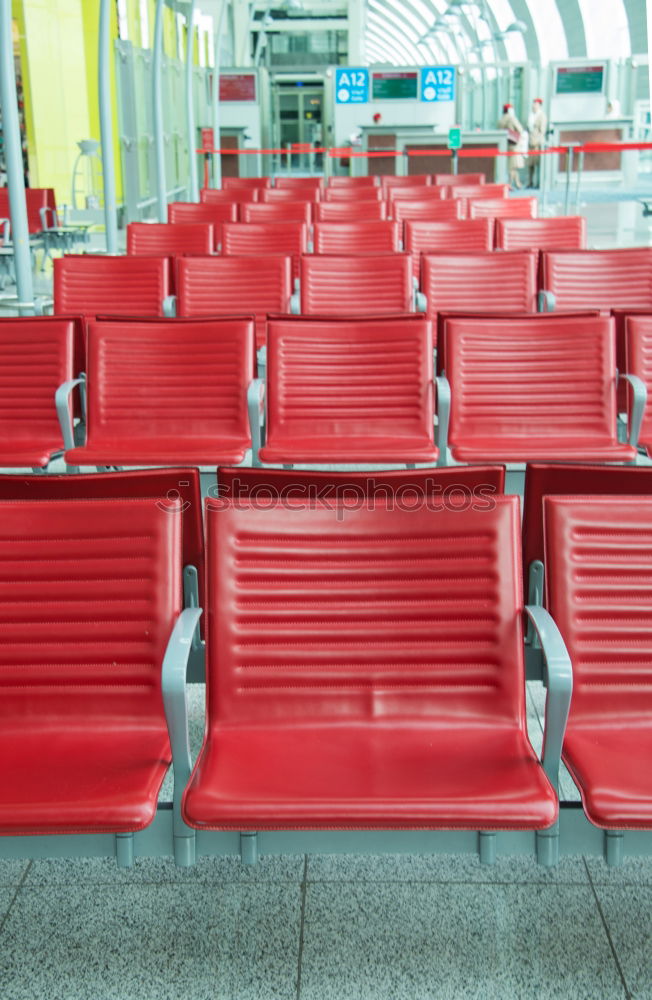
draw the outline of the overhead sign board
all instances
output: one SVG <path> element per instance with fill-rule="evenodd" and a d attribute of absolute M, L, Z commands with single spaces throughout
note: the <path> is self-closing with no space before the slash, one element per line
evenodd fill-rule
<path fill-rule="evenodd" d="M 604 80 L 604 65 L 591 66 L 581 65 L 579 66 L 561 66 L 557 67 L 556 88 L 556 94 L 602 93 Z"/>
<path fill-rule="evenodd" d="M 421 67 L 421 101 L 430 103 L 437 102 L 449 102 L 455 99 L 455 68 L 451 66 L 441 67 Z"/>
<path fill-rule="evenodd" d="M 243 73 L 241 74 L 224 74 L 220 76 L 220 89 L 219 93 L 221 102 L 256 102 L 256 75 L 252 73 Z"/>
<path fill-rule="evenodd" d="M 337 104 L 362 104 L 369 102 L 369 74 L 368 69 L 345 67 L 336 69 L 335 80 L 335 99 Z"/>
<path fill-rule="evenodd" d="M 416 71 L 381 71 L 372 73 L 372 95 L 374 100 L 408 100 L 417 98 L 417 83 L 418 77 Z"/>

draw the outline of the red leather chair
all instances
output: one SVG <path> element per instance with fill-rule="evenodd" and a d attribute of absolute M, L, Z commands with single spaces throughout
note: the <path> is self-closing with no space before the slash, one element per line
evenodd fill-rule
<path fill-rule="evenodd" d="M 444 200 L 447 196 L 447 189 L 444 187 L 428 186 L 414 186 L 409 186 L 389 187 L 386 192 L 388 201 L 393 204 L 400 201 L 439 201 Z"/>
<path fill-rule="evenodd" d="M 306 253 L 308 248 L 308 228 L 304 223 L 294 222 L 275 222 L 271 223 L 225 223 L 222 232 L 222 254 L 228 256 L 249 257 L 253 256 L 257 257 L 274 254 L 279 255 L 291 255 L 293 259 L 293 276 L 298 277 L 300 255 Z"/>
<path fill-rule="evenodd" d="M 532 249 L 542 250 L 557 249 L 586 249 L 586 219 L 582 216 L 561 216 L 548 218 L 517 218 L 495 217 L 495 248 L 503 250 Z M 509 201 L 510 207 L 518 201 Z"/>
<path fill-rule="evenodd" d="M 526 600 L 532 604 L 542 604 L 544 593 L 544 540 L 543 501 L 545 496 L 612 495 L 652 495 L 652 467 L 635 467 L 531 463 L 526 467 L 523 507 L 522 545 L 523 557 L 523 574 Z"/>
<path fill-rule="evenodd" d="M 349 320 L 289 318 L 271 318 L 268 325 L 268 350 L 266 444 L 260 450 L 260 460 L 274 464 L 385 462 L 411 463 L 436 461 L 433 429 L 432 334 L 430 324 L 421 317 L 401 317 Z"/>
<path fill-rule="evenodd" d="M 467 201 L 467 217 L 471 219 L 486 217 L 491 217 L 495 219 L 504 218 L 535 219 L 538 212 L 538 198 L 520 198 L 516 199 L 500 198 L 474 198 Z"/>
<path fill-rule="evenodd" d="M 282 176 L 280 175 L 275 178 L 274 188 L 283 190 L 287 189 L 295 191 L 299 194 L 300 192 L 313 195 L 318 199 L 320 193 L 324 187 L 323 179 L 319 177 L 302 177 Z"/>
<path fill-rule="evenodd" d="M 634 436 L 629 443 L 620 443 L 617 438 L 615 346 L 613 322 L 610 318 L 550 317 L 550 324 L 522 316 L 496 323 L 495 319 L 472 318 L 448 320 L 445 330 L 446 380 L 438 378 L 439 445 L 442 464 L 447 464 L 446 433 L 453 460 L 465 462 L 581 461 L 634 462 L 637 454 Z"/>
<path fill-rule="evenodd" d="M 265 203 L 257 202 L 245 203 L 240 206 L 240 221 L 244 223 L 251 223 L 266 224 L 280 222 L 297 222 L 304 223 L 309 226 L 312 222 L 313 202 L 298 200 L 293 202 Z"/>
<path fill-rule="evenodd" d="M 121 322 L 109 321 L 92 323 L 89 328 L 87 389 L 88 405 L 86 440 L 82 446 L 74 447 L 70 427 L 62 419 L 68 465 L 130 466 L 239 464 L 252 444 L 248 426 L 247 393 L 254 374 L 254 317 L 233 317 L 229 319 Z"/>
<path fill-rule="evenodd" d="M 357 189 L 370 187 L 374 187 L 378 185 L 378 178 L 372 175 L 367 175 L 363 176 L 331 176 L 328 181 L 328 187 L 333 188 L 337 187 L 342 188 L 353 188 Z"/>
<path fill-rule="evenodd" d="M 441 201 L 432 200 L 412 200 L 406 201 L 400 200 L 392 202 L 392 218 L 399 223 L 404 223 L 410 220 L 437 221 L 452 221 L 463 219 L 465 215 L 466 204 L 463 199 L 449 199 Z"/>
<path fill-rule="evenodd" d="M 289 256 L 258 256 L 253 267 L 251 257 L 186 257 L 177 259 L 177 315 L 181 317 L 236 315 L 246 309 L 255 316 L 257 346 L 262 346 L 266 340 L 267 315 L 271 313 L 288 312 L 292 290 L 292 262 Z"/>
<path fill-rule="evenodd" d="M 464 512 L 386 509 L 380 504 L 344 513 L 336 505 L 295 509 L 289 502 L 261 512 L 254 503 L 207 502 L 208 589 L 208 700 L 206 738 L 183 799 L 183 819 L 197 829 L 473 829 L 547 829 L 557 820 L 556 794 L 529 742 L 525 722 L 525 695 L 518 557 L 519 510 L 517 497 L 498 497 L 490 510 Z M 554 769 L 548 744 L 546 766 Z"/>
<path fill-rule="evenodd" d="M 420 253 L 443 252 L 485 252 L 493 250 L 493 219 L 480 219 L 478 220 L 458 220 L 444 221 L 422 220 L 409 220 L 405 222 L 405 250 L 412 254 L 414 274 L 418 277 L 420 273 Z"/>
<path fill-rule="evenodd" d="M 326 200 L 314 205 L 314 217 L 316 222 L 339 222 L 350 223 L 358 221 L 380 221 L 387 218 L 387 203 L 383 200 L 362 200 L 353 199 L 337 201 Z"/>
<path fill-rule="evenodd" d="M 300 259 L 300 291 L 297 296 L 293 296 L 292 311 L 306 315 L 328 315 L 345 317 L 357 315 L 408 313 L 413 310 L 414 293 L 410 255 L 394 253 L 374 256 L 351 256 L 305 255 Z"/>
<path fill-rule="evenodd" d="M 432 184 L 440 186 L 454 186 L 471 185 L 473 186 L 485 184 L 486 180 L 486 175 L 479 173 L 473 173 L 469 174 L 434 174 L 432 177 Z"/>
<path fill-rule="evenodd" d="M 213 204 L 232 203 L 239 204 L 258 201 L 260 189 L 255 187 L 232 187 L 227 189 L 202 189 L 200 192 L 200 202 L 203 204 Z"/>
<path fill-rule="evenodd" d="M 482 183 L 475 185 L 467 183 L 463 183 L 458 185 L 453 184 L 448 186 L 449 197 L 453 198 L 462 197 L 468 199 L 508 199 L 509 195 L 509 184 L 491 183 Z"/>
<path fill-rule="evenodd" d="M 652 577 L 652 499 L 648 497 L 548 497 L 544 499 L 547 601 L 572 660 L 573 696 L 563 748 L 563 759 L 581 793 L 584 810 L 591 823 L 608 830 L 652 829 L 652 646 L 650 626 L 652 607 L 650 584 Z M 619 863 L 622 839 L 607 837 L 607 862 Z"/>
<path fill-rule="evenodd" d="M 626 319 L 626 339 L 627 361 L 626 368 L 627 374 L 621 373 L 624 377 L 625 382 L 631 380 L 632 376 L 639 379 L 647 394 L 647 399 L 652 399 L 652 316 L 631 316 Z M 642 447 L 646 449 L 648 455 L 652 455 L 652 406 L 645 406 L 640 431 L 640 439 Z M 633 408 L 630 403 L 630 425 L 633 419 L 632 412 Z M 640 387 L 638 392 L 642 395 Z"/>
<path fill-rule="evenodd" d="M 326 202 L 366 202 L 383 201 L 385 197 L 385 193 L 384 189 L 374 186 L 368 186 L 361 188 L 356 188 L 336 186 L 326 188 L 323 193 L 322 200 Z"/>
<path fill-rule="evenodd" d="M 225 177 L 222 182 L 222 188 L 225 190 L 263 190 L 271 187 L 271 177 Z"/>
<path fill-rule="evenodd" d="M 166 256 L 174 256 L 182 254 L 210 254 L 215 250 L 216 242 L 212 224 L 191 222 L 174 224 L 130 223 L 127 227 L 127 251 L 128 255 L 150 256 L 158 254 Z"/>
<path fill-rule="evenodd" d="M 513 312 L 535 312 L 537 303 L 537 256 L 535 252 L 516 251 L 500 253 L 455 253 L 421 254 L 421 290 L 427 298 L 427 315 L 434 320 L 439 311 L 478 310 Z"/>
<path fill-rule="evenodd" d="M 292 202 L 298 200 L 308 200 L 314 202 L 320 201 L 320 194 L 319 190 L 291 188 L 276 188 L 265 189 L 261 191 L 259 200 L 264 203 L 275 203 Z"/>
<path fill-rule="evenodd" d="M 391 189 L 402 187 L 419 186 L 431 186 L 431 175 L 427 174 L 415 174 L 413 175 L 400 176 L 394 175 L 385 175 L 380 178 L 381 187 L 387 192 Z"/>
<path fill-rule="evenodd" d="M 129 833 L 144 829 L 154 818 L 158 794 L 172 757 L 161 691 L 161 667 L 171 633 L 181 609 L 181 514 L 149 499 L 2 502 L 2 538 L 0 554 L 10 584 L 11 614 L 4 614 L 0 628 L 3 656 L 0 713 L 0 833 L 4 835 Z"/>
<path fill-rule="evenodd" d="M 2 402 L 0 413 L 0 466 L 6 468 L 21 468 L 45 469 L 54 454 L 62 452 L 63 442 L 54 407 L 54 394 L 61 383 L 72 378 L 75 337 L 75 322 L 72 318 L 44 317 L 0 318 L 0 382 Z"/>
<path fill-rule="evenodd" d="M 315 223 L 313 236 L 314 252 L 320 254 L 342 255 L 347 254 L 373 254 L 400 251 L 400 227 L 398 223 L 389 221 L 364 221 L 351 223 L 333 222 Z"/>
<path fill-rule="evenodd" d="M 30 235 L 40 234 L 44 227 L 41 211 L 45 209 L 56 214 L 56 203 L 54 189 L 50 188 L 26 188 L 25 193 L 28 227 L 28 231 Z M 10 218 L 11 214 L 10 209 L 8 187 L 0 187 L 0 218 Z"/>
<path fill-rule="evenodd" d="M 200 204 L 189 202 L 175 202 L 168 205 L 168 222 L 172 224 L 187 223 L 195 223 L 212 224 L 214 233 L 214 249 L 218 250 L 221 240 L 221 230 L 223 222 L 232 221 L 237 221 L 239 216 L 239 207 L 237 203 L 224 201 L 211 204 Z"/>
<path fill-rule="evenodd" d="M 166 301 L 170 293 L 170 263 L 166 257 L 68 255 L 54 261 L 54 314 L 79 314 L 87 317 L 105 313 L 144 316 L 163 316 Z"/>

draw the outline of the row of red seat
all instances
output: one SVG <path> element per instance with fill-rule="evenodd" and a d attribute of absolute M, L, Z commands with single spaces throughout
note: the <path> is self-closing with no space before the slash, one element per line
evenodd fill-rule
<path fill-rule="evenodd" d="M 430 321 L 418 316 L 338 320 L 285 316 L 268 320 L 267 380 L 255 379 L 254 320 L 250 317 L 196 320 L 105 319 L 89 323 L 85 379 L 73 379 L 75 321 L 54 317 L 0 321 L 0 348 L 5 358 L 3 466 L 43 468 L 64 443 L 66 462 L 72 466 L 144 466 L 190 464 L 205 466 L 241 463 L 251 447 L 253 463 L 473 463 L 565 460 L 632 463 L 637 461 L 639 439 L 648 450 L 652 442 L 652 421 L 645 411 L 646 386 L 652 386 L 652 315 L 627 320 L 628 380 L 636 389 L 629 410 L 629 439 L 623 443 L 618 438 L 614 320 L 597 314 L 518 317 L 451 317 L 444 323 L 442 346 L 447 371 L 433 382 L 433 336 Z M 74 428 L 69 400 L 75 385 L 84 388 L 85 422 Z M 52 404 L 56 389 L 60 430 Z"/>
<path fill-rule="evenodd" d="M 548 610 L 523 606 L 518 498 L 502 496 L 457 511 L 440 496 L 409 509 L 392 498 L 349 506 L 288 499 L 262 510 L 252 499 L 206 501 L 206 583 L 200 598 L 206 617 L 207 722 L 203 746 L 190 774 L 184 673 L 201 609 L 182 607 L 182 535 L 191 516 L 185 504 L 165 501 L 165 481 L 157 472 L 130 491 L 136 479 L 64 478 L 61 498 L 48 480 L 25 500 L 25 485 L 0 482 L 3 531 L 0 554 L 11 596 L 10 616 L 1 622 L 3 658 L 0 740 L 0 834 L 19 835 L 140 831 L 153 820 L 161 784 L 173 756 L 175 775 L 175 854 L 182 864 L 194 861 L 193 830 L 348 829 L 542 830 L 541 860 L 554 863 L 560 755 L 572 772 L 591 822 L 608 830 L 649 829 L 652 823 L 650 663 L 652 501 L 649 496 L 545 496 L 543 506 Z M 525 610 L 541 636 L 548 667 L 544 752 L 539 761 L 526 734 L 523 628 Z"/>
<path fill-rule="evenodd" d="M 278 175 L 274 178 L 268 176 L 262 177 L 233 177 L 223 178 L 222 185 L 223 190 L 243 189 L 248 190 L 281 189 L 311 190 L 329 188 L 346 188 L 359 189 L 379 187 L 385 189 L 403 186 L 417 185 L 434 186 L 466 184 L 477 185 L 486 183 L 486 175 L 482 173 L 454 174 L 422 174 L 396 175 L 332 176 L 328 178 L 309 176 Z"/>

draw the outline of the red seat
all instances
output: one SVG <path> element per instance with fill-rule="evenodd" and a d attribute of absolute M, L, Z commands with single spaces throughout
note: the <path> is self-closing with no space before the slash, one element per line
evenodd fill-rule
<path fill-rule="evenodd" d="M 528 581 L 533 563 L 544 564 L 544 543 L 543 500 L 545 496 L 556 495 L 568 496 L 605 494 L 610 495 L 652 495 L 652 467 L 635 467 L 532 463 L 526 467 L 523 507 L 523 573 L 527 599 Z"/>
<path fill-rule="evenodd" d="M 385 196 L 385 191 L 379 187 L 373 186 L 369 186 L 361 189 L 357 188 L 343 187 L 329 187 L 324 190 L 322 200 L 326 202 L 365 202 L 383 201 Z"/>
<path fill-rule="evenodd" d="M 314 209 L 315 222 L 346 222 L 384 220 L 387 216 L 387 203 L 383 200 L 364 200 L 353 199 L 337 201 L 328 200 L 315 204 Z"/>
<path fill-rule="evenodd" d="M 407 186 L 391 187 L 387 189 L 387 198 L 391 204 L 400 201 L 440 201 L 446 199 L 448 190 L 444 187 L 428 186 L 415 186 Z"/>
<path fill-rule="evenodd" d="M 45 468 L 53 455 L 63 450 L 63 441 L 54 406 L 54 395 L 59 385 L 73 376 L 73 358 L 75 334 L 75 321 L 69 318 L 47 317 L 0 318 L 0 377 L 1 397 L 0 422 L 0 467 Z"/>
<path fill-rule="evenodd" d="M 222 255 L 248 257 L 257 257 L 274 254 L 279 255 L 293 255 L 293 276 L 298 276 L 300 255 L 306 253 L 308 246 L 308 228 L 303 222 L 275 222 L 271 223 L 224 223 L 222 234 Z M 243 302 L 243 308 L 250 308 Z"/>
<path fill-rule="evenodd" d="M 382 189 L 386 192 L 393 188 L 416 186 L 431 186 L 431 175 L 427 174 L 415 174 L 413 175 L 400 176 L 394 175 L 387 175 L 381 176 L 380 181 Z"/>
<path fill-rule="evenodd" d="M 249 187 L 234 187 L 226 189 L 202 189 L 200 192 L 200 202 L 203 204 L 213 204 L 232 203 L 239 204 L 251 202 L 257 202 L 259 199 L 259 188 Z"/>
<path fill-rule="evenodd" d="M 234 202 L 219 202 L 211 204 L 200 204 L 189 202 L 175 202 L 168 205 L 168 222 L 173 224 L 186 223 L 197 223 L 212 224 L 214 233 L 214 249 L 217 250 L 221 241 L 221 233 L 222 223 L 228 221 L 237 221 L 239 212 L 238 204 Z"/>
<path fill-rule="evenodd" d="M 280 222 L 300 222 L 310 225 L 312 221 L 313 202 L 297 200 L 289 202 L 273 203 L 266 203 L 254 202 L 242 204 L 240 208 L 240 220 L 244 223 L 259 223 L 266 224 Z"/>
<path fill-rule="evenodd" d="M 183 800 L 183 817 L 193 827 L 244 830 L 279 828 L 461 828 L 466 829 L 547 828 L 557 819 L 557 798 L 528 740 L 526 729 L 520 593 L 517 584 L 518 502 L 516 497 L 499 497 L 490 511 L 387 510 L 381 503 L 345 513 L 339 507 L 277 505 L 263 513 L 252 503 L 207 503 L 210 574 L 208 593 L 208 720 L 204 744 Z"/>
<path fill-rule="evenodd" d="M 626 321 L 626 345 L 627 355 L 626 370 L 629 374 L 637 376 L 641 379 L 647 390 L 648 401 L 652 401 L 652 316 L 629 316 Z M 641 444 L 647 450 L 648 455 L 652 455 L 652 405 L 648 404 L 645 409 L 641 428 L 640 437 Z"/>
<path fill-rule="evenodd" d="M 169 256 L 185 254 L 210 254 L 215 250 L 216 241 L 212 224 L 204 223 L 189 222 L 176 224 L 132 223 L 127 226 L 127 251 L 128 255 L 150 256 L 158 254 Z"/>
<path fill-rule="evenodd" d="M 588 318 L 548 317 L 549 322 L 517 316 L 498 323 L 492 318 L 449 319 L 445 329 L 446 370 L 451 392 L 449 443 L 454 460 L 483 462 L 564 461 L 634 462 L 637 448 L 617 441 L 615 345 L 613 322 L 610 318 Z M 438 412 L 442 423 L 442 406 L 438 402 Z M 443 441 L 438 442 L 444 456 Z"/>
<path fill-rule="evenodd" d="M 308 315 L 328 315 L 339 316 L 407 313 L 413 309 L 413 287 L 410 255 L 392 254 L 374 256 L 373 260 L 364 256 L 303 255 L 300 264 L 300 313 Z"/>
<path fill-rule="evenodd" d="M 56 215 L 56 204 L 54 188 L 25 188 L 25 194 L 28 228 L 29 235 L 40 234 L 44 227 L 41 212 L 44 207 Z M 8 187 L 0 187 L 0 218 L 11 218 Z"/>
<path fill-rule="evenodd" d="M 162 316 L 164 299 L 170 294 L 170 267 L 168 259 L 163 257 L 97 256 L 93 255 L 68 255 L 54 261 L 54 310 L 56 314 L 75 313 L 86 316 L 94 316 L 104 313 L 144 316 Z"/>
<path fill-rule="evenodd" d="M 412 254 L 414 274 L 418 277 L 420 273 L 420 257 L 422 252 L 484 252 L 492 250 L 493 240 L 493 220 L 489 219 L 440 221 L 426 220 L 409 220 L 405 222 L 405 250 Z"/>
<path fill-rule="evenodd" d="M 455 186 L 470 185 L 475 186 L 485 184 L 486 180 L 486 175 L 479 173 L 473 173 L 469 174 L 434 174 L 432 177 L 432 184 L 437 185 Z"/>
<path fill-rule="evenodd" d="M 518 199 L 478 197 L 474 194 L 473 198 L 469 198 L 467 202 L 467 217 L 473 219 L 485 217 L 502 218 L 535 219 L 538 212 L 538 201 L 537 197 L 529 198 L 518 198 Z"/>
<path fill-rule="evenodd" d="M 652 499 L 648 497 L 549 497 L 544 500 L 548 606 L 557 623 L 573 663 L 573 695 L 562 756 L 581 793 L 585 811 L 592 824 L 609 829 L 652 828 L 652 625 Z"/>
<path fill-rule="evenodd" d="M 263 190 L 271 187 L 271 177 L 224 177 L 222 183 L 223 190 Z"/>
<path fill-rule="evenodd" d="M 304 177 L 282 176 L 280 175 L 275 178 L 274 188 L 283 190 L 287 189 L 295 191 L 299 194 L 300 192 L 314 194 L 318 197 L 324 186 L 323 180 L 319 177 Z"/>
<path fill-rule="evenodd" d="M 68 465 L 129 466 L 239 464 L 251 446 L 247 410 L 247 392 L 254 371 L 254 320 L 246 316 L 227 319 L 118 322 L 99 322 L 90 324 L 88 350 L 88 412 L 86 444 L 66 451 Z"/>
<path fill-rule="evenodd" d="M 389 221 L 364 221 L 351 223 L 335 222 L 324 222 L 315 224 L 313 238 L 314 252 L 320 254 L 373 254 L 400 251 L 400 228 L 398 223 Z"/>
<path fill-rule="evenodd" d="M 455 253 L 421 254 L 421 290 L 426 295 L 428 316 L 434 320 L 439 311 L 464 310 L 479 310 L 511 312 L 536 312 L 537 272 L 537 256 L 535 252 L 515 251 L 500 253 Z"/>
<path fill-rule="evenodd" d="M 320 194 L 319 190 L 291 188 L 280 188 L 275 188 L 265 189 L 260 192 L 259 200 L 264 203 L 275 203 L 292 202 L 298 200 L 308 200 L 314 202 L 320 201 Z"/>
<path fill-rule="evenodd" d="M 437 456 L 433 438 L 432 334 L 430 324 L 421 317 L 403 317 L 345 320 L 293 318 L 271 318 L 268 325 L 267 392 L 267 439 L 259 458 L 268 463 L 397 462 L 402 463 L 433 462 Z"/>
<path fill-rule="evenodd" d="M 255 316 L 257 345 L 261 346 L 265 343 L 267 317 L 269 313 L 287 312 L 292 291 L 292 262 L 289 256 L 258 256 L 253 267 L 251 257 L 187 257 L 177 259 L 177 316 L 184 317 L 235 315 L 246 310 Z"/>
<path fill-rule="evenodd" d="M 410 220 L 437 221 L 452 221 L 464 218 L 466 205 L 463 199 L 437 201 L 433 200 L 411 200 L 407 201 L 399 200 L 392 203 L 392 218 L 399 223 L 404 223 Z"/>
<path fill-rule="evenodd" d="M 497 249 L 507 250 L 528 249 L 546 250 L 551 249 L 586 249 L 586 219 L 582 216 L 561 216 L 549 218 L 496 218 L 495 227 L 495 245 Z M 508 205 L 517 204 L 515 200 Z"/>
<path fill-rule="evenodd" d="M 541 257 L 542 288 L 554 296 L 554 307 L 561 309 L 594 308 L 607 310 L 633 308 L 652 309 L 652 246 L 603 250 L 561 250 L 544 252 Z"/>
<path fill-rule="evenodd" d="M 463 183 L 459 185 L 448 185 L 449 196 L 452 198 L 462 197 L 468 199 L 486 199 L 497 200 L 508 199 L 509 195 L 509 185 L 497 183 L 483 183 L 475 185 L 467 183 Z"/>
<path fill-rule="evenodd" d="M 329 178 L 328 187 L 353 188 L 357 189 L 377 186 L 378 180 L 375 176 L 366 175 L 364 176 L 333 176 Z"/>
<path fill-rule="evenodd" d="M 128 832 L 144 829 L 154 818 L 159 790 L 170 762 L 170 749 L 161 691 L 161 663 L 181 602 L 181 580 L 180 515 L 148 499 L 41 501 L 3 502 L 0 558 L 5 566 L 3 611 L 0 621 L 1 648 L 0 681 L 0 833 L 5 835 L 75 833 Z"/>

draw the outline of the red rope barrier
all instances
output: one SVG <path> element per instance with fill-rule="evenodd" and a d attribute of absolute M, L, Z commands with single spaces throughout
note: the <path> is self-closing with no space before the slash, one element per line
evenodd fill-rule
<path fill-rule="evenodd" d="M 306 153 L 325 154 L 332 158 L 367 158 L 392 157 L 404 155 L 409 157 L 430 156 L 452 156 L 454 151 L 447 148 L 395 150 L 387 149 L 362 151 L 349 147 L 313 147 L 301 144 L 301 148 L 280 148 L 258 149 L 245 148 L 235 149 L 196 149 L 196 153 L 208 155 L 219 154 L 236 156 L 241 155 L 269 155 L 280 154 L 285 155 L 299 152 Z M 593 143 L 561 145 L 542 149 L 524 151 L 523 155 L 535 155 L 566 154 L 571 148 L 576 153 L 619 152 L 634 150 L 652 150 L 652 142 Z M 491 158 L 517 155 L 514 150 L 500 150 L 494 147 L 486 148 L 462 148 L 456 151 L 459 157 L 480 157 Z"/>

